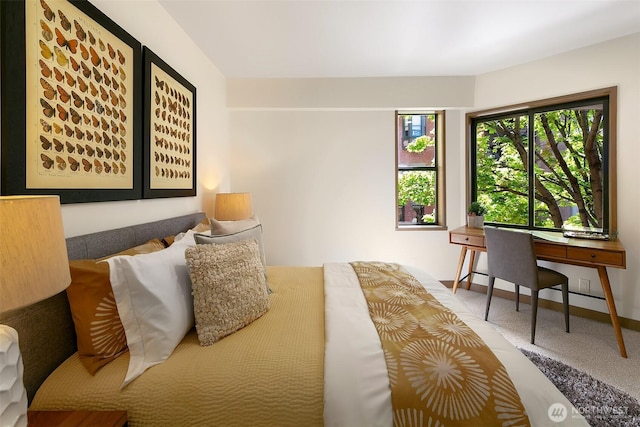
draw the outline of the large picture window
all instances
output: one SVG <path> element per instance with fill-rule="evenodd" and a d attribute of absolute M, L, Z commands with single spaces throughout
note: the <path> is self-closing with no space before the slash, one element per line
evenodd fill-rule
<path fill-rule="evenodd" d="M 469 201 L 478 200 L 487 206 L 484 222 L 524 228 L 553 230 L 568 229 L 596 229 L 610 233 L 616 230 L 615 205 L 615 121 L 616 87 L 522 105 L 467 114 L 469 136 L 470 184 Z"/>
<path fill-rule="evenodd" d="M 396 160 L 397 172 L 396 191 L 397 219 L 396 223 L 398 228 L 409 228 L 413 226 L 435 226 L 444 225 L 444 145 L 444 112 L 396 112 Z"/>

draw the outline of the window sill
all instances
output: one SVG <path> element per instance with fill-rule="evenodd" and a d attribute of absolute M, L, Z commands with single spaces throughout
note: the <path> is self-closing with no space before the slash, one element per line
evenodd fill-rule
<path fill-rule="evenodd" d="M 396 231 L 445 231 L 449 228 L 445 225 L 434 224 L 432 225 L 404 225 L 400 226 L 396 225 Z"/>

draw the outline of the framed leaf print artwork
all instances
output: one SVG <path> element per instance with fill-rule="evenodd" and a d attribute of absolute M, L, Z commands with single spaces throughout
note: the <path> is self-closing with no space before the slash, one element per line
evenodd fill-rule
<path fill-rule="evenodd" d="M 2 194 L 58 194 L 62 203 L 90 202 L 141 198 L 141 168 L 136 166 L 142 154 L 142 93 L 138 86 L 142 79 L 142 56 L 140 43 L 87 1 L 46 0 L 1 1 L 2 24 Z"/>
<path fill-rule="evenodd" d="M 195 134 L 196 114 L 196 88 L 148 48 L 143 48 L 145 82 L 144 99 L 145 108 L 144 117 L 144 140 L 145 152 L 144 157 L 143 198 L 196 196 L 196 138 Z"/>

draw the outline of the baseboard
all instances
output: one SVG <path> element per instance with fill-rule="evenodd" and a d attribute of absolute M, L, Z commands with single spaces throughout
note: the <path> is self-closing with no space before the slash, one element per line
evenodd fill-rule
<path fill-rule="evenodd" d="M 611 323 L 610 314 L 575 306 L 570 306 L 570 314 L 576 316 L 606 323 Z M 619 317 L 619 324 L 624 328 L 640 332 L 640 321 L 623 317 Z M 562 303 L 539 298 L 538 302 L 538 306 L 557 311 L 562 312 L 563 308 Z M 499 297 L 515 301 L 515 292 L 507 291 L 500 289 L 494 288 L 493 295 Z M 487 290 L 486 286 L 476 284 L 472 283 L 470 290 L 476 292 L 486 294 Z M 519 302 L 530 303 L 530 297 L 521 293 Z M 447 288 L 453 288 L 453 281 L 441 281 Z"/>

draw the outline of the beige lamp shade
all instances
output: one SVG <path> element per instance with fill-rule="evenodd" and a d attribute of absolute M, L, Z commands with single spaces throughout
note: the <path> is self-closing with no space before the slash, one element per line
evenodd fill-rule
<path fill-rule="evenodd" d="M 59 198 L 58 196 L 0 196 L 0 313 L 32 304 L 63 291 L 71 283 Z"/>
<path fill-rule="evenodd" d="M 216 196 L 214 219 L 221 221 L 231 221 L 242 220 L 250 218 L 253 213 L 250 193 L 218 193 Z"/>

